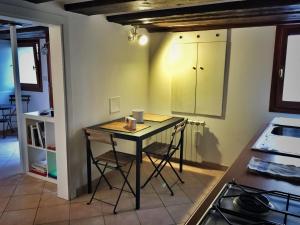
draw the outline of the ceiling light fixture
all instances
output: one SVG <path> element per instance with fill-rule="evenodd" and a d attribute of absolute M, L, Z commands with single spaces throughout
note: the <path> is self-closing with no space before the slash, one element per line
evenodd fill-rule
<path fill-rule="evenodd" d="M 129 31 L 128 40 L 132 42 L 136 42 L 136 41 L 142 46 L 146 45 L 148 43 L 149 39 L 147 35 L 145 34 L 139 34 L 137 30 L 138 28 L 137 26 L 133 26 L 133 28 Z"/>

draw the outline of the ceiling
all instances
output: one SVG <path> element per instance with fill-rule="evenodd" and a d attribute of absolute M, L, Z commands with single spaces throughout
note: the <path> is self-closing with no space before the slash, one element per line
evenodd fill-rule
<path fill-rule="evenodd" d="M 286 23 L 296 23 L 300 22 L 300 2 L 295 0 L 58 0 L 54 1 L 46 0 L 26 0 L 34 3 L 55 2 L 63 7 L 67 11 L 90 16 L 93 15 L 102 14 L 106 16 L 108 21 L 118 23 L 124 25 L 134 25 L 145 28 L 150 32 L 163 31 L 182 31 L 227 28 L 253 26 L 270 25 Z"/>

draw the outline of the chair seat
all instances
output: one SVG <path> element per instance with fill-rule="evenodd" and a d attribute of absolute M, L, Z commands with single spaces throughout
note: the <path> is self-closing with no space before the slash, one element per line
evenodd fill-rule
<path fill-rule="evenodd" d="M 125 166 L 136 159 L 136 156 L 134 155 L 129 154 L 121 152 L 116 152 L 118 160 L 119 165 L 123 167 L 124 166 Z M 95 156 L 95 160 L 98 162 L 99 161 L 107 163 L 111 163 L 116 164 L 116 161 L 115 156 L 113 150 L 111 150 L 103 154 L 96 157 Z"/>
<path fill-rule="evenodd" d="M 148 154 L 160 156 L 164 156 L 168 154 L 168 150 L 170 145 L 165 143 L 155 142 L 151 144 L 144 148 L 143 151 L 144 152 Z M 177 148 L 173 145 L 172 148 L 173 149 Z"/>

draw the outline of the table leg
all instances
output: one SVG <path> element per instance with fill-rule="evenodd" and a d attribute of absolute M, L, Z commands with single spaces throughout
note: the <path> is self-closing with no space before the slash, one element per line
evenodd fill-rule
<path fill-rule="evenodd" d="M 183 158 L 184 144 L 184 131 L 181 131 L 181 138 L 180 153 L 180 170 L 179 170 L 182 174 L 183 168 Z"/>
<path fill-rule="evenodd" d="M 87 175 L 88 189 L 88 193 L 91 193 L 92 191 L 92 186 L 91 169 L 91 158 L 90 153 L 91 149 L 90 145 L 90 141 L 86 135 L 86 144 L 87 166 Z"/>
<path fill-rule="evenodd" d="M 141 188 L 140 181 L 141 176 L 140 173 L 141 156 L 142 154 L 142 141 L 140 140 L 139 139 L 136 143 L 136 209 L 140 209 L 140 186 Z"/>

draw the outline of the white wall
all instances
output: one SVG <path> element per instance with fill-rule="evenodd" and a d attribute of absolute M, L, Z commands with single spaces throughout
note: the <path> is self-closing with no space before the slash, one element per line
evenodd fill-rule
<path fill-rule="evenodd" d="M 258 28 L 252 28 L 232 29 L 231 38 L 231 45 L 229 67 L 227 91 L 225 91 L 225 99 L 226 105 L 224 117 L 217 118 L 211 117 L 187 116 L 193 119 L 204 120 L 207 124 L 202 141 L 197 151 L 204 161 L 214 162 L 226 165 L 230 165 L 235 159 L 243 148 L 263 124 L 268 122 L 275 114 L 268 112 L 272 70 L 275 35 L 276 27 L 262 27 Z M 151 35 L 152 46 L 151 47 L 150 82 L 149 93 L 149 109 L 154 112 L 161 113 L 171 113 L 171 77 L 164 65 L 164 62 L 171 47 L 172 34 L 157 34 Z"/>
<path fill-rule="evenodd" d="M 69 113 L 73 121 L 70 127 L 71 143 L 70 156 L 72 172 L 72 177 L 71 186 L 79 186 L 85 183 L 86 179 L 85 162 L 85 146 L 82 129 L 84 127 L 111 120 L 129 114 L 133 108 L 147 108 L 148 78 L 148 48 L 128 43 L 127 36 L 127 30 L 118 25 L 106 22 L 103 16 L 84 17 L 86 16 L 71 15 L 69 18 L 69 31 L 70 39 L 71 71 L 70 82 L 72 93 L 68 98 L 69 109 L 73 109 Z M 109 97 L 121 96 L 121 112 L 111 115 L 109 113 Z M 118 148 L 133 150 L 134 145 L 124 145 L 120 144 Z M 98 177 L 98 172 L 94 174 Z"/>
<path fill-rule="evenodd" d="M 108 23 L 103 16 L 95 16 L 89 17 L 65 12 L 57 3 L 33 4 L 19 0 L 0 0 L 0 16 L 20 17 L 22 19 L 28 19 L 43 23 L 56 24 L 62 24 L 63 32 L 63 36 L 65 68 L 65 79 L 67 107 L 68 157 L 69 171 L 70 172 L 69 183 L 71 191 L 71 195 L 73 198 L 78 188 L 86 183 L 86 166 L 85 143 L 82 128 L 87 126 L 106 121 L 129 114 L 133 108 L 147 108 L 148 78 L 148 47 L 142 47 L 128 43 L 127 35 L 128 29 L 116 24 Z M 114 96 L 121 96 L 121 112 L 113 115 L 109 115 L 108 102 L 108 98 Z M 133 144 L 120 144 L 118 147 L 133 150 Z M 95 176 L 99 175 L 95 172 Z"/>

